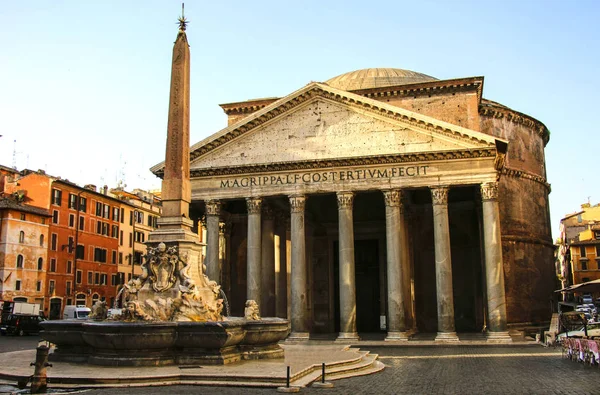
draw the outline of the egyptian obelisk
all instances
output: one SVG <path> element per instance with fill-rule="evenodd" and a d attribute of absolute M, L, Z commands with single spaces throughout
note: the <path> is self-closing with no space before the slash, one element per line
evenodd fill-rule
<path fill-rule="evenodd" d="M 191 200 L 190 177 L 190 128 L 190 52 L 185 30 L 187 22 L 183 14 L 179 20 L 179 29 L 173 50 L 166 148 L 161 196 L 162 204 L 162 215 L 158 222 L 158 229 L 149 234 L 148 244 L 153 245 L 163 242 L 169 246 L 177 245 L 180 257 L 185 257 L 190 266 L 189 275 L 197 284 L 201 284 L 202 271 L 201 250 L 198 235 L 192 232 L 193 222 L 189 217 L 189 207 Z"/>

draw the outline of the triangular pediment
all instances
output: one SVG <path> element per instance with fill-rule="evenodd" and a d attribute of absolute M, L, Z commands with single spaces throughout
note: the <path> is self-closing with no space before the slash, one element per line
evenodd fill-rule
<path fill-rule="evenodd" d="M 266 166 L 277 164 L 329 161 L 404 155 L 412 156 L 430 153 L 441 154 L 445 153 L 483 150 L 488 152 L 495 149 L 496 139 L 491 136 L 444 122 L 419 114 L 318 83 L 312 83 L 190 147 L 191 171 L 209 169 Z M 151 170 L 160 174 L 163 164 L 159 164 Z"/>

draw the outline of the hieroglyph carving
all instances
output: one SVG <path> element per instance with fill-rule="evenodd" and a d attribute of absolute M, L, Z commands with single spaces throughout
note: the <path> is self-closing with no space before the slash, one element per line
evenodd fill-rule
<path fill-rule="evenodd" d="M 246 199 L 248 214 L 261 214 L 262 199 L 260 198 L 246 198 Z"/>
<path fill-rule="evenodd" d="M 431 189 L 432 199 L 432 204 L 435 205 L 447 205 L 448 201 L 448 192 L 449 188 L 447 187 L 437 187 Z"/>
<path fill-rule="evenodd" d="M 335 195 L 337 195 L 337 199 L 338 207 L 339 210 L 352 209 L 353 203 L 354 194 L 351 192 L 339 192 Z"/>
<path fill-rule="evenodd" d="M 482 200 L 485 201 L 492 200 L 496 200 L 498 197 L 498 183 L 496 182 L 491 182 L 487 183 L 481 184 L 481 192 Z"/>

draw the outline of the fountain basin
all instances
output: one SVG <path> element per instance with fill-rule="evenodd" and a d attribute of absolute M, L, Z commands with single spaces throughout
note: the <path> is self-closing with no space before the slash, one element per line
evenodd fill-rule
<path fill-rule="evenodd" d="M 44 321 L 41 337 L 57 346 L 50 356 L 50 361 L 83 362 L 95 365 L 116 366 L 152 366 L 206 364 L 224 364 L 231 363 L 244 359 L 257 359 L 283 357 L 283 351 L 277 343 L 287 337 L 289 330 L 289 321 L 278 318 L 266 318 L 259 320 L 248 320 L 241 318 L 231 318 L 226 321 L 210 322 L 137 322 L 64 320 Z"/>

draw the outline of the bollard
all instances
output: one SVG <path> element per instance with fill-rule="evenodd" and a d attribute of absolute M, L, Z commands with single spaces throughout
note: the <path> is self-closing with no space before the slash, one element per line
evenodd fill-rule
<path fill-rule="evenodd" d="M 291 376 L 291 367 L 287 366 L 286 382 L 286 386 L 284 387 L 278 387 L 277 390 L 278 392 L 287 393 L 292 393 L 299 392 L 300 388 L 298 387 L 292 387 L 290 386 Z"/>
<path fill-rule="evenodd" d="M 316 388 L 331 388 L 333 387 L 333 383 L 325 381 L 325 377 L 326 373 L 325 370 L 326 364 L 322 362 L 321 377 L 321 381 L 319 382 L 315 382 L 311 385 Z"/>
<path fill-rule="evenodd" d="M 34 375 L 32 376 L 31 393 L 36 393 L 45 392 L 47 387 L 47 375 L 46 368 L 53 365 L 48 363 L 48 359 L 49 349 L 46 345 L 36 347 L 36 361 L 31 363 L 30 366 L 34 366 Z"/>

